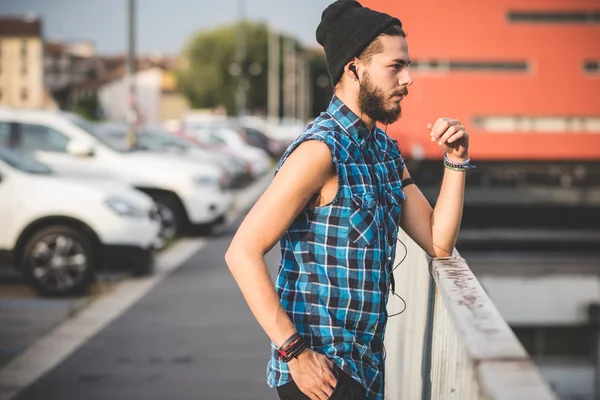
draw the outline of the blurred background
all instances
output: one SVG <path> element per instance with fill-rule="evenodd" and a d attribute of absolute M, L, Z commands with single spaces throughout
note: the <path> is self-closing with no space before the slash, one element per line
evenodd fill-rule
<path fill-rule="evenodd" d="M 0 299 L 79 295 L 89 289 L 97 269 L 129 270 L 138 275 L 151 275 L 152 257 L 185 235 L 218 235 L 248 187 L 270 175 L 284 150 L 328 104 L 333 94 L 322 49 L 315 41 L 315 29 L 329 0 L 224 0 L 217 2 L 186 0 L 3 0 L 0 4 L 0 250 L 7 267 L 17 266 L 22 274 L 1 273 Z M 469 172 L 462 227 L 457 248 L 560 399 L 600 399 L 600 105 L 600 4 L 594 0 L 494 0 L 418 1 L 364 0 L 361 4 L 400 17 L 407 35 L 414 82 L 404 103 L 403 117 L 386 131 L 398 141 L 411 174 L 433 206 L 443 177 L 439 149 L 430 142 L 426 125 L 442 116 L 460 119 L 472 136 L 470 155 L 478 169 Z M 8 360 L 16 355 L 9 345 L 0 345 L 0 359 Z"/>

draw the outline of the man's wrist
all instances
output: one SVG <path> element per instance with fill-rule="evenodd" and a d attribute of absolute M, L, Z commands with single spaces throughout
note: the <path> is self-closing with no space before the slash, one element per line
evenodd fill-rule
<path fill-rule="evenodd" d="M 469 160 L 469 155 L 467 154 L 465 154 L 459 157 L 459 156 L 448 154 L 446 152 L 446 156 L 448 160 L 454 163 L 458 163 L 465 162 L 468 158 Z"/>
<path fill-rule="evenodd" d="M 283 331 L 283 336 L 279 336 L 279 340 L 278 338 L 274 343 L 277 347 L 278 349 L 282 347 L 285 343 L 288 340 L 295 334 L 297 334 L 297 330 L 294 326 L 290 324 L 290 327 L 286 327 L 285 331 Z"/>
<path fill-rule="evenodd" d="M 277 351 L 278 355 L 278 359 L 279 359 L 286 363 L 297 357 L 305 350 L 307 346 L 302 337 L 298 333 L 294 333 Z"/>
<path fill-rule="evenodd" d="M 304 350 L 295 357 L 291 359 L 291 360 L 287 362 L 288 366 L 292 367 L 293 368 L 303 359 L 308 356 L 308 352 L 309 348 L 307 346 Z"/>

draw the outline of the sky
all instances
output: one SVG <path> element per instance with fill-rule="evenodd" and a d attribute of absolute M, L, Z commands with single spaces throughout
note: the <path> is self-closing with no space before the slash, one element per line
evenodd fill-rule
<path fill-rule="evenodd" d="M 280 30 L 295 37 L 307 46 L 319 46 L 314 36 L 323 9 L 334 0 L 136 0 L 137 8 L 137 50 L 141 53 L 157 52 L 169 55 L 177 54 L 193 34 L 199 31 L 213 28 L 223 24 L 235 22 L 239 15 L 238 4 L 245 3 L 246 15 L 249 19 L 271 22 Z M 0 15 L 39 16 L 43 21 L 43 32 L 46 39 L 70 41 L 75 40 L 90 40 L 95 42 L 98 52 L 102 54 L 113 54 L 126 52 L 126 40 L 127 0 L 0 0 Z"/>

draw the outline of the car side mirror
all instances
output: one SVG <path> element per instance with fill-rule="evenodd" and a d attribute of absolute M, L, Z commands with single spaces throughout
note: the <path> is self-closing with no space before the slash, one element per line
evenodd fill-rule
<path fill-rule="evenodd" d="M 69 141 L 67 148 L 67 152 L 72 155 L 80 157 L 92 157 L 94 154 L 94 147 L 90 142 L 80 141 L 75 140 L 70 142 Z"/>

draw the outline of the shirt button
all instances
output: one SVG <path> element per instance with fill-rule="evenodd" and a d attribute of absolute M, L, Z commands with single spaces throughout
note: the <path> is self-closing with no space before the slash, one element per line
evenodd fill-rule
<path fill-rule="evenodd" d="M 391 256 L 387 258 L 389 259 L 387 260 L 391 260 Z"/>

